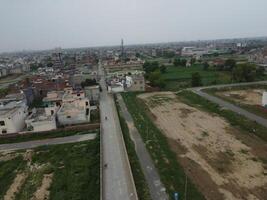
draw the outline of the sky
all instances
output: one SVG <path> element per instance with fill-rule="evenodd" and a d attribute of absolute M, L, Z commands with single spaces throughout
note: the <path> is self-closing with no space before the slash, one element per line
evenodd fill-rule
<path fill-rule="evenodd" d="M 122 37 L 125 44 L 134 44 L 181 41 L 247 37 L 267 36 L 267 0 L 152 0 L 0 0 L 0 52 L 27 50 L 34 50 L 51 49 L 57 47 L 67 48 L 96 46 L 119 45 Z"/>

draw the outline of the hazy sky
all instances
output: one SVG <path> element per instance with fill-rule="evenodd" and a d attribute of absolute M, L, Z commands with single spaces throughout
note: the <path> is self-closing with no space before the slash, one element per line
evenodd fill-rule
<path fill-rule="evenodd" d="M 179 41 L 188 40 L 208 39 L 257 36 L 267 36 L 267 0 L 0 0 L 0 52 L 5 51 L 39 49 L 48 49 L 56 47 L 79 47 L 120 44 L 120 38 L 124 38 L 126 44 Z"/>

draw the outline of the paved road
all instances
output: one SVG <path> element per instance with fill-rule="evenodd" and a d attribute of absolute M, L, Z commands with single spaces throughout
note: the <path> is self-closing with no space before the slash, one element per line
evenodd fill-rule
<path fill-rule="evenodd" d="M 206 98 L 206 99 L 232 111 L 244 116 L 249 119 L 256 122 L 261 125 L 267 127 L 267 119 L 261 117 L 250 112 L 246 111 L 246 110 L 232 104 L 219 98 L 206 93 L 202 91 L 203 89 L 212 88 L 219 88 L 235 86 L 241 86 L 257 84 L 263 84 L 267 83 L 267 81 L 260 81 L 262 82 L 245 83 L 241 83 L 224 85 L 212 86 L 195 88 L 191 88 L 190 90 L 202 97 Z"/>
<path fill-rule="evenodd" d="M 150 194 L 153 200 L 166 200 L 168 199 L 168 195 L 166 194 L 165 189 L 162 183 L 161 183 L 159 175 L 150 156 L 142 139 L 139 133 L 134 124 L 132 117 L 128 111 L 126 106 L 120 94 L 118 94 L 118 101 L 123 115 L 125 119 L 128 126 L 131 138 L 134 141 L 135 145 L 135 149 L 138 157 L 147 182 L 149 187 Z"/>
<path fill-rule="evenodd" d="M 100 111 L 101 119 L 102 149 L 103 165 L 108 167 L 102 167 L 102 182 L 103 200 L 136 200 L 138 199 L 130 166 L 124 142 L 115 105 L 114 100 L 112 95 L 107 93 L 106 88 L 103 71 L 101 64 L 99 64 L 99 73 L 101 77 L 100 82 L 101 86 L 103 90 L 100 95 Z M 107 119 L 104 118 L 107 117 Z"/>
<path fill-rule="evenodd" d="M 96 134 L 85 134 L 83 135 L 78 135 L 63 137 L 47 139 L 30 141 L 18 143 L 5 144 L 1 144 L 0 147 L 0 151 L 9 151 L 27 149 L 34 148 L 45 145 L 53 145 L 69 143 L 81 142 L 83 141 L 92 140 L 96 138 Z"/>
<path fill-rule="evenodd" d="M 260 81 L 256 82 L 250 82 L 240 83 L 224 84 L 219 85 L 205 86 L 201 87 L 189 88 L 195 90 L 200 90 L 212 88 L 219 88 L 217 89 L 222 88 L 228 87 L 241 86 L 246 86 L 258 84 L 267 84 L 267 81 Z"/>

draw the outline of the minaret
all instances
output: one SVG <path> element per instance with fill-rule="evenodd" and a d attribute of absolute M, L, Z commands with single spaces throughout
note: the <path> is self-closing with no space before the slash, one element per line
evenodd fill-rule
<path fill-rule="evenodd" d="M 121 40 L 121 63 L 125 62 L 124 61 L 124 43 L 122 38 Z"/>

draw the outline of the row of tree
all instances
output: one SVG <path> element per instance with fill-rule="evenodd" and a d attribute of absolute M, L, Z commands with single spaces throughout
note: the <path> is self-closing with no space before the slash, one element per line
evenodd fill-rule
<path fill-rule="evenodd" d="M 166 66 L 164 65 L 158 65 L 160 64 L 156 61 L 150 62 L 146 61 L 143 66 L 144 69 L 146 73 L 146 79 L 150 81 L 151 86 L 160 87 L 160 88 L 164 88 L 166 84 L 165 85 L 165 80 L 163 79 L 162 74 L 166 72 Z"/>

